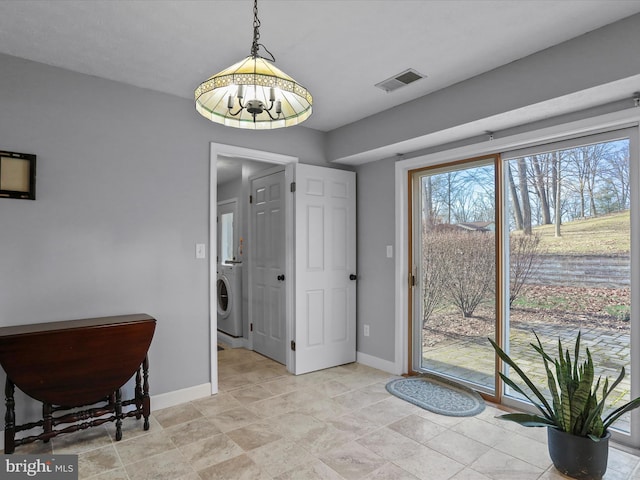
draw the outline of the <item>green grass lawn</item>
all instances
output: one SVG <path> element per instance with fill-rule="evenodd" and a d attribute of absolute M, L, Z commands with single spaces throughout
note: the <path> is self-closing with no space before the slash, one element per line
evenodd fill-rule
<path fill-rule="evenodd" d="M 534 227 L 533 231 L 541 236 L 540 246 L 545 253 L 552 254 L 611 254 L 630 253 L 630 215 L 629 210 L 622 212 L 599 217 L 569 222 L 561 226 L 561 237 L 555 237 L 555 225 L 547 225 Z"/>

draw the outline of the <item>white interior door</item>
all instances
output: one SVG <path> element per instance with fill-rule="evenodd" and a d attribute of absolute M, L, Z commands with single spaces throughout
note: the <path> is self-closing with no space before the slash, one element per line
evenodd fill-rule
<path fill-rule="evenodd" d="M 286 364 L 286 311 L 285 270 L 285 175 L 283 167 L 276 167 L 277 171 L 271 169 L 251 179 L 251 235 L 249 242 L 251 273 L 250 298 L 250 320 L 253 330 L 253 349 L 258 352 L 281 363 Z"/>
<path fill-rule="evenodd" d="M 355 173 L 310 165 L 297 164 L 296 169 L 295 216 L 295 353 L 295 375 L 352 362 L 356 359 L 356 253 Z"/>

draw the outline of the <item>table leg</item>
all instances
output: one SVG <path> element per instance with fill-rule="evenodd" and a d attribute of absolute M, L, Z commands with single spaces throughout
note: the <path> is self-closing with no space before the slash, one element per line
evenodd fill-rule
<path fill-rule="evenodd" d="M 141 368 L 140 366 L 136 371 L 135 382 L 135 393 L 136 415 L 136 419 L 139 420 L 142 415 L 142 406 L 143 408 L 142 401 L 143 395 L 142 391 Z"/>
<path fill-rule="evenodd" d="M 43 429 L 45 434 L 50 433 L 53 427 L 52 424 L 52 405 L 48 403 L 43 403 Z M 49 441 L 49 438 L 45 438 L 44 441 L 45 443 Z"/>
<path fill-rule="evenodd" d="M 120 441 L 122 437 L 122 402 L 121 389 L 117 389 L 115 393 L 115 399 L 116 397 L 115 405 L 116 427 L 116 441 Z"/>
<path fill-rule="evenodd" d="M 14 452 L 15 448 L 15 411 L 14 388 L 13 382 L 7 377 L 5 387 L 5 400 L 6 404 L 5 423 L 5 439 L 4 450 L 5 454 L 10 454 Z"/>
<path fill-rule="evenodd" d="M 149 385 L 148 378 L 149 366 L 148 357 L 146 354 L 143 363 L 143 394 L 142 398 L 143 404 L 144 430 L 149 430 L 150 403 L 149 390 Z"/>

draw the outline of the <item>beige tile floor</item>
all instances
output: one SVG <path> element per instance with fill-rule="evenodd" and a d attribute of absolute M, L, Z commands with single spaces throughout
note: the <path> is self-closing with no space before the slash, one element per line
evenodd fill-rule
<path fill-rule="evenodd" d="M 253 352 L 237 349 L 219 352 L 219 391 L 217 395 L 153 412 L 150 431 L 144 432 L 140 421 L 127 418 L 122 441 L 114 441 L 115 428 L 111 424 L 53 439 L 49 444 L 37 443 L 17 448 L 16 453 L 50 452 L 79 454 L 80 479 L 97 480 L 128 480 L 301 479 L 352 480 L 356 479 L 501 480 L 558 480 L 565 478 L 553 469 L 546 450 L 546 432 L 541 429 L 530 429 L 495 419 L 499 411 L 489 406 L 479 416 L 463 418 L 436 415 L 389 395 L 384 388 L 390 374 L 358 364 L 352 364 L 300 376 L 292 376 L 280 365 Z M 606 480 L 640 479 L 640 457 L 612 448 Z"/>

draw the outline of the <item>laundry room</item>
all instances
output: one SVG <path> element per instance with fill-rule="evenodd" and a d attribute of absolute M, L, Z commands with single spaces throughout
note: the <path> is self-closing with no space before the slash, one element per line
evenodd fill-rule
<path fill-rule="evenodd" d="M 217 334 L 218 344 L 225 348 L 248 347 L 249 329 L 249 283 L 248 263 L 250 177 L 274 166 L 269 163 L 237 158 L 218 157 L 217 166 L 217 236 L 216 269 L 217 273 L 216 284 L 218 330 Z"/>

